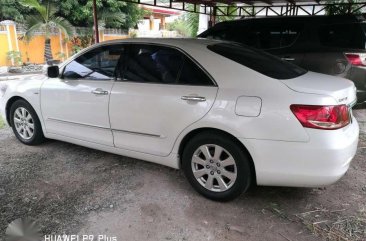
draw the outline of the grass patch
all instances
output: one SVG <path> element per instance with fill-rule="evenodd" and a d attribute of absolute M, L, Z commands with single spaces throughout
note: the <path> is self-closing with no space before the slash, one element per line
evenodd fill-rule
<path fill-rule="evenodd" d="M 325 240 L 350 241 L 358 241 L 365 240 L 366 236 L 366 217 L 365 212 L 360 210 L 356 215 L 352 215 L 342 214 L 342 212 L 347 211 L 344 209 L 340 210 L 336 210 L 330 211 L 330 210 L 318 208 L 314 210 L 296 215 L 302 220 L 302 223 L 311 231 Z"/>
<path fill-rule="evenodd" d="M 2 116 L 0 116 L 0 129 L 3 129 L 5 126 L 5 121 L 4 121 Z"/>

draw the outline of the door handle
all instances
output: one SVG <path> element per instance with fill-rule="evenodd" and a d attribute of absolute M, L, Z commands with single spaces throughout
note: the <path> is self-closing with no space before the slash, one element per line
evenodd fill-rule
<path fill-rule="evenodd" d="M 98 88 L 92 91 L 92 93 L 96 95 L 107 95 L 108 93 L 108 91 L 106 91 L 100 88 Z"/>
<path fill-rule="evenodd" d="M 201 102 L 206 101 L 206 98 L 205 97 L 197 96 L 182 96 L 181 98 L 182 100 L 193 101 Z"/>
<path fill-rule="evenodd" d="M 282 57 L 281 59 L 285 61 L 295 61 L 295 58 L 289 57 Z"/>

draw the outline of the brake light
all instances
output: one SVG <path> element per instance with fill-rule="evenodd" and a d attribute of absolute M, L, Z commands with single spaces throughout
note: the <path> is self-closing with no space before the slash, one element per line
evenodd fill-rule
<path fill-rule="evenodd" d="M 348 125 L 350 122 L 350 116 L 348 108 L 346 105 L 327 106 L 307 105 L 291 105 L 290 108 L 298 120 L 299 120 L 303 127 L 319 129 L 333 130 L 341 128 Z"/>
<path fill-rule="evenodd" d="M 366 66 L 366 54 L 362 53 L 345 53 L 345 55 L 349 62 L 350 63 L 353 65 L 358 66 Z"/>

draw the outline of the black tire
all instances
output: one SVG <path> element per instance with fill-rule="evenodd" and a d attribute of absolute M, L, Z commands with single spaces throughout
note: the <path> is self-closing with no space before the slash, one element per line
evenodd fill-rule
<path fill-rule="evenodd" d="M 246 152 L 229 136 L 215 131 L 206 131 L 195 136 L 188 142 L 183 151 L 182 160 L 182 167 L 186 177 L 196 191 L 207 198 L 216 201 L 229 201 L 234 199 L 250 188 L 253 174 L 251 168 L 250 158 Z M 193 173 L 192 159 L 196 151 L 203 145 L 216 145 L 225 149 L 234 159 L 236 166 L 236 179 L 230 188 L 224 191 L 212 191 L 203 186 L 196 178 Z M 212 182 L 216 183 L 216 187 L 220 186 L 217 179 Z M 211 169 L 207 169 L 212 175 L 216 175 Z M 205 174 L 208 179 L 209 174 Z M 212 168 L 215 168 L 213 164 Z M 211 178 L 215 179 L 214 176 Z M 223 164 L 221 168 L 223 168 Z"/>
<path fill-rule="evenodd" d="M 14 133 L 18 140 L 27 145 L 38 145 L 44 142 L 45 139 L 40 121 L 35 111 L 29 103 L 24 100 L 17 100 L 11 105 L 10 112 L 10 123 L 12 127 Z M 18 132 L 15 125 L 14 120 L 15 111 L 21 107 L 27 110 L 31 116 L 34 124 L 33 135 L 28 139 L 23 138 Z"/>

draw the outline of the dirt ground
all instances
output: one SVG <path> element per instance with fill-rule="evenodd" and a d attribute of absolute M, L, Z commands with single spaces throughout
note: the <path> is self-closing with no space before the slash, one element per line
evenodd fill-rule
<path fill-rule="evenodd" d="M 0 241 L 4 241 L 4 232 L 10 222 L 18 218 L 31 217 L 37 219 L 41 225 L 43 234 L 83 234 L 106 235 L 110 237 L 117 237 L 117 241 L 128 240 L 277 240 L 366 240 L 366 110 L 356 110 L 355 114 L 360 122 L 361 128 L 360 142 L 357 154 L 348 172 L 338 183 L 328 187 L 311 189 L 299 188 L 256 187 L 236 200 L 228 203 L 213 202 L 202 197 L 191 188 L 180 171 L 130 158 L 123 157 L 57 141 L 49 141 L 41 146 L 31 147 L 20 144 L 16 139 L 9 128 L 0 130 Z"/>

